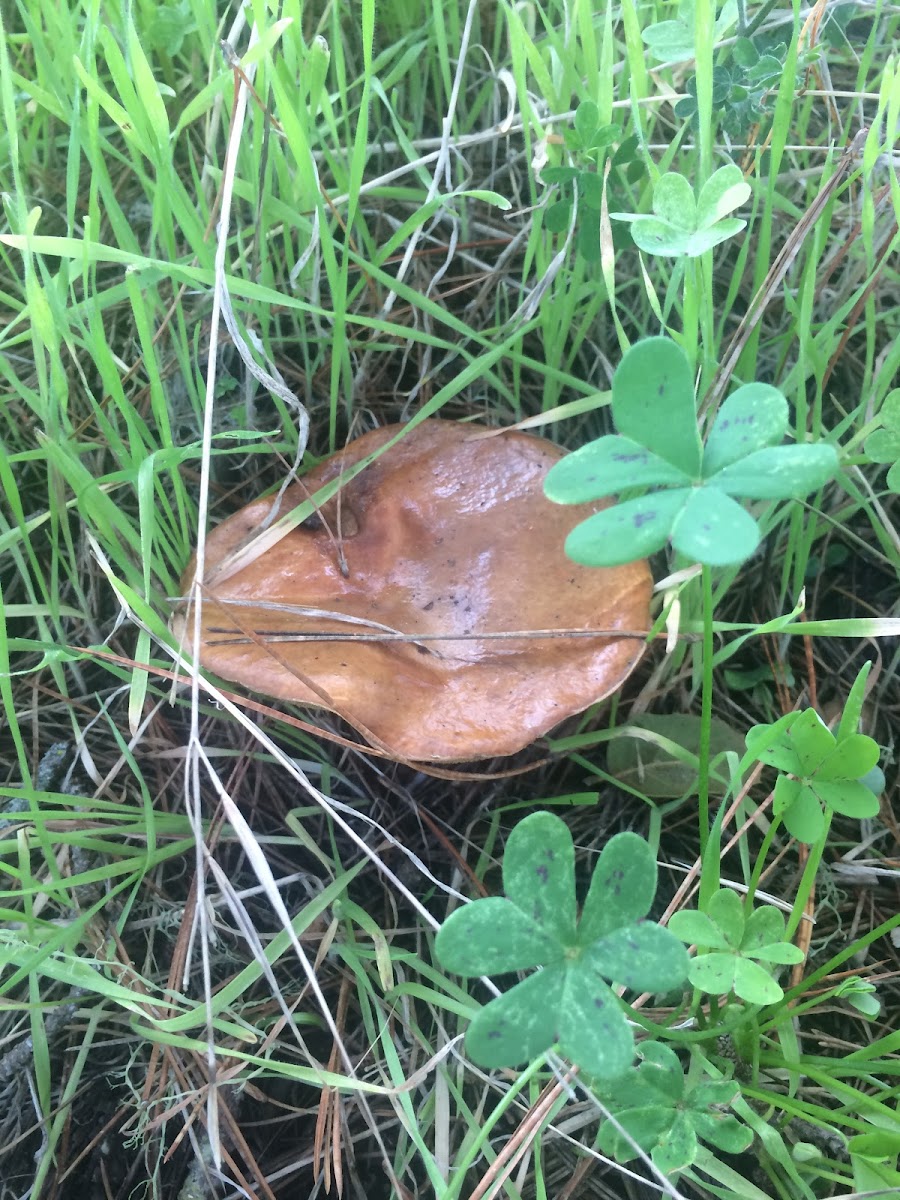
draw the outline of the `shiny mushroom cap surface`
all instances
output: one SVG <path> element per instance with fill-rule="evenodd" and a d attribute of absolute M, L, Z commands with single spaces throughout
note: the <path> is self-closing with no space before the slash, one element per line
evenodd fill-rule
<path fill-rule="evenodd" d="M 201 664 L 222 677 L 270 697 L 334 710 L 396 759 L 423 762 L 459 762 L 512 754 L 621 686 L 640 658 L 645 644 L 638 638 L 548 636 L 552 630 L 647 630 L 652 582 L 646 560 L 610 569 L 584 568 L 567 560 L 562 546 L 572 527 L 603 505 L 560 506 L 544 498 L 543 477 L 564 452 L 547 440 L 513 431 L 485 439 L 485 427 L 430 420 L 422 422 L 341 488 L 339 495 L 240 570 L 215 583 L 216 568 L 270 517 L 272 497 L 252 502 L 220 524 L 207 537 L 204 591 L 201 644 L 191 647 L 192 615 L 173 619 Z M 400 425 L 367 433 L 321 463 L 287 491 L 278 510 L 283 514 L 397 435 Z M 192 559 L 181 581 L 184 593 L 190 588 L 196 571 Z M 388 629 L 416 640 L 376 640 Z M 541 636 L 487 637 L 540 630 Z"/>

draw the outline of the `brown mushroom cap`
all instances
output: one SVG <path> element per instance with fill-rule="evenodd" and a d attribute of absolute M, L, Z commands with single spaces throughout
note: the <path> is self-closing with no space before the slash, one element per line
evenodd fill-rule
<path fill-rule="evenodd" d="M 297 527 L 251 563 L 205 591 L 200 663 L 225 678 L 277 698 L 334 710 L 401 759 L 428 762 L 463 761 L 515 753 L 565 719 L 618 689 L 644 651 L 640 639 L 607 637 L 478 638 L 490 632 L 567 629 L 646 630 L 652 580 L 645 560 L 610 569 L 582 568 L 566 558 L 562 545 L 574 525 L 604 505 L 560 506 L 544 498 L 543 477 L 564 452 L 549 441 L 513 431 L 485 439 L 483 427 L 430 420 L 419 425 L 343 487 L 318 517 Z M 282 514 L 398 434 L 399 425 L 372 431 L 321 463 L 288 491 L 279 509 Z M 249 504 L 211 531 L 206 543 L 208 574 L 269 517 L 271 498 Z M 329 633 L 377 638 L 379 632 L 358 622 L 373 622 L 425 641 L 328 640 L 290 641 L 289 636 Z M 298 605 L 349 615 L 357 624 L 297 613 Z M 343 575 L 334 534 L 339 535 L 349 572 Z M 193 561 L 181 581 L 185 592 L 194 580 Z M 190 635 L 192 625 L 182 617 L 178 623 Z"/>

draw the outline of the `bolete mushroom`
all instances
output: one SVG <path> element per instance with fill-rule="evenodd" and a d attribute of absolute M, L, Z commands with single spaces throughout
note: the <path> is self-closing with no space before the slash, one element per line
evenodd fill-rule
<path fill-rule="evenodd" d="M 637 634 L 648 627 L 651 579 L 646 560 L 614 568 L 585 568 L 567 560 L 562 546 L 572 527 L 604 505 L 559 506 L 544 498 L 542 479 L 564 452 L 547 440 L 513 431 L 487 438 L 483 427 L 427 419 L 343 486 L 338 496 L 247 565 L 204 590 L 201 643 L 193 650 L 203 666 L 245 687 L 277 698 L 334 710 L 400 760 L 454 762 L 511 754 L 618 688 L 636 665 L 645 646 Z M 314 468 L 281 499 L 284 513 L 396 436 L 399 425 L 369 432 Z M 221 523 L 206 539 L 206 578 L 270 516 L 272 499 L 254 501 Z M 177 621 L 190 646 L 193 621 L 182 615 Z M 185 592 L 194 580 L 193 560 L 181 580 Z"/>

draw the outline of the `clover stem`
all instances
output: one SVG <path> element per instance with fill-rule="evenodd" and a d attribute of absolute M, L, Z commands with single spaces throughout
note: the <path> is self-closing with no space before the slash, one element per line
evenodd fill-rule
<path fill-rule="evenodd" d="M 720 1023 L 720 1009 L 718 996 L 714 995 L 709 995 L 709 1004 L 708 1027 L 713 1028 Z"/>
<path fill-rule="evenodd" d="M 497 1124 L 501 1126 L 507 1110 L 511 1109 L 515 1112 L 515 1106 L 521 1094 L 525 1092 L 525 1099 L 532 1095 L 529 1085 L 534 1077 L 547 1069 L 546 1054 L 542 1054 L 526 1067 L 517 1072 L 508 1089 L 500 1099 L 464 1152 L 460 1156 L 455 1166 L 465 1173 L 484 1151 L 484 1147 Z"/>
<path fill-rule="evenodd" d="M 713 600 L 711 568 L 705 564 L 702 568 L 703 622 L 701 717 L 699 756 L 698 796 L 700 851 L 703 856 L 709 835 L 709 775 L 713 686 Z"/>
<path fill-rule="evenodd" d="M 702 306 L 699 311 L 700 345 L 704 348 L 704 352 L 698 363 L 700 374 L 699 395 L 704 396 L 712 382 L 712 378 L 717 368 L 714 349 L 716 343 L 714 305 L 712 298 L 714 294 L 713 284 L 712 253 L 706 253 L 694 260 L 695 286 L 702 301 Z"/>
<path fill-rule="evenodd" d="M 683 285 L 682 322 L 682 348 L 689 361 L 692 373 L 696 372 L 698 356 L 698 344 L 701 294 L 700 283 L 699 259 L 694 258 L 685 260 Z"/>
<path fill-rule="evenodd" d="M 699 394 L 704 395 L 711 381 L 710 376 L 715 369 L 715 364 L 709 357 L 709 347 L 715 347 L 714 307 L 710 298 L 713 294 L 711 253 L 685 259 L 684 264 L 682 316 L 682 348 L 690 361 L 692 370 L 696 373 L 699 367 Z M 706 348 L 701 354 L 701 347 Z"/>
<path fill-rule="evenodd" d="M 661 836 L 662 826 L 662 819 L 669 806 L 663 806 L 655 805 L 650 807 L 649 812 L 649 822 L 647 834 L 647 841 L 653 849 L 655 854 L 658 854 Z M 679 807 L 681 802 L 679 801 L 671 807 Z"/>
<path fill-rule="evenodd" d="M 825 828 L 819 839 L 810 849 L 792 912 L 789 916 L 784 940 L 791 941 L 803 917 L 808 899 L 812 892 L 827 840 L 833 816 L 833 809 L 825 808 Z"/>
<path fill-rule="evenodd" d="M 782 825 L 780 817 L 774 816 L 771 822 L 756 856 L 756 862 L 749 883 L 745 903 L 745 911 L 749 914 L 752 909 L 753 901 L 762 873 L 768 860 L 768 853 L 776 834 Z"/>

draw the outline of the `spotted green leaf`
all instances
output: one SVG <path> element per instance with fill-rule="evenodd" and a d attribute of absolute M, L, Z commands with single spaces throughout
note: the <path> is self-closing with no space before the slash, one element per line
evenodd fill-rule
<path fill-rule="evenodd" d="M 688 1081 L 678 1056 L 671 1047 L 660 1041 L 646 1041 L 640 1048 L 641 1062 L 636 1069 L 604 1094 L 604 1101 L 616 1119 L 602 1122 L 598 1135 L 598 1148 L 622 1162 L 633 1160 L 642 1151 L 650 1154 L 656 1167 L 670 1176 L 690 1166 L 696 1160 L 699 1139 L 732 1153 L 738 1153 L 751 1143 L 752 1131 L 726 1110 L 739 1096 L 739 1088 L 736 1082 L 704 1078 Z"/>
<path fill-rule="evenodd" d="M 786 433 L 789 414 L 787 400 L 777 389 L 762 383 L 750 383 L 739 388 L 724 400 L 717 414 L 705 444 L 703 456 L 703 476 L 709 479 L 725 467 L 742 459 L 752 452 L 780 443 Z"/>
<path fill-rule="evenodd" d="M 507 898 L 550 939 L 567 947 L 574 942 L 576 913 L 574 871 L 574 849 L 571 836 L 565 823 L 549 812 L 535 812 L 519 822 L 509 836 L 503 860 L 503 883 Z"/>
<path fill-rule="evenodd" d="M 671 535 L 673 546 L 692 561 L 698 561 L 713 566 L 723 566 L 741 562 L 754 552 L 760 540 L 760 533 L 756 523 L 743 507 L 729 496 L 713 487 L 693 489 L 672 524 Z"/>
<path fill-rule="evenodd" d="M 560 962 L 530 976 L 483 1007 L 473 1018 L 466 1035 L 466 1049 L 474 1061 L 487 1068 L 512 1066 L 527 1062 L 548 1050 L 558 1039 L 557 1021 L 563 998 L 567 971 Z"/>
<path fill-rule="evenodd" d="M 611 409 L 618 433 L 636 443 L 642 445 L 692 479 L 700 475 L 702 448 L 697 424 L 694 383 L 690 366 L 684 352 L 669 338 L 656 337 L 643 340 L 627 350 L 613 377 Z"/>
<path fill-rule="evenodd" d="M 605 845 L 594 868 L 578 931 L 578 945 L 587 946 L 617 930 L 643 919 L 649 911 L 657 887 L 657 869 L 655 857 L 648 843 L 631 831 L 614 835 Z"/>
<path fill-rule="evenodd" d="M 608 496 L 627 488 L 663 485 L 690 485 L 692 479 L 677 467 L 631 439 L 611 434 L 591 442 L 563 458 L 552 467 L 545 478 L 544 490 L 547 497 L 557 503 L 581 504 Z"/>
<path fill-rule="evenodd" d="M 575 527 L 565 541 L 565 552 L 574 561 L 587 566 L 612 566 L 630 562 L 661 550 L 669 538 L 673 522 L 684 506 L 691 493 L 690 489 L 672 489 L 618 504 L 588 518 Z"/>
<path fill-rule="evenodd" d="M 534 813 L 519 823 L 510 835 L 502 868 L 507 896 L 473 901 L 450 915 L 438 933 L 434 949 L 445 968 L 462 975 L 502 972 L 543 964 L 543 969 L 525 978 L 480 1010 L 471 1022 L 466 1045 L 473 1060 L 486 1067 L 517 1066 L 555 1046 L 596 1077 L 611 1078 L 627 1069 L 634 1056 L 634 1039 L 620 1002 L 609 986 L 611 980 L 639 990 L 668 991 L 685 981 L 688 963 L 685 949 L 672 933 L 644 919 L 656 889 L 656 861 L 647 843 L 635 834 L 622 832 L 609 840 L 595 866 L 580 926 L 575 925 L 574 845 L 565 823 L 552 813 Z"/>
<path fill-rule="evenodd" d="M 466 976 L 521 970 L 550 961 L 558 955 L 559 949 L 555 939 L 543 929 L 539 922 L 504 897 L 488 897 L 475 903 L 466 904 L 452 913 L 439 930 L 436 940 L 436 952 L 447 970 Z"/>
<path fill-rule="evenodd" d="M 834 475 L 838 468 L 837 454 L 832 446 L 823 443 L 770 447 L 758 450 L 724 467 L 707 479 L 711 485 L 729 494 L 750 499 L 782 499 L 803 496 L 821 487 Z"/>

